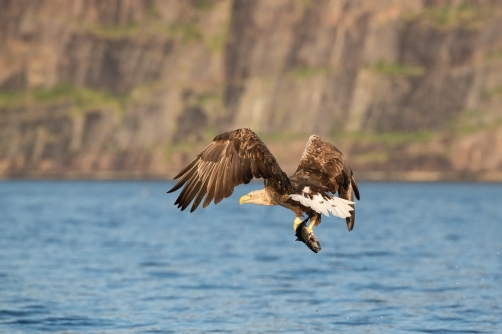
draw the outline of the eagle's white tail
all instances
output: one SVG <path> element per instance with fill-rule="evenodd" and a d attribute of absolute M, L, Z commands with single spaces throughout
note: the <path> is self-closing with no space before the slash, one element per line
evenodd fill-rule
<path fill-rule="evenodd" d="M 335 216 L 342 218 L 346 218 L 351 216 L 350 210 L 351 211 L 355 210 L 349 204 L 356 204 L 352 201 L 346 200 L 338 197 L 332 196 L 325 198 L 320 194 L 313 194 L 311 198 L 303 195 L 297 194 L 293 194 L 289 196 L 294 200 L 299 202 L 303 205 L 311 208 L 317 212 L 329 216 L 329 212 Z"/>

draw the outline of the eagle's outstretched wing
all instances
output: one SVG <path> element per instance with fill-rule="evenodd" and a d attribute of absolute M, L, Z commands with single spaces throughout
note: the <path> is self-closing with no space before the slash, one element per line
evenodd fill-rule
<path fill-rule="evenodd" d="M 314 191 L 325 192 L 338 193 L 339 197 L 354 202 L 354 196 L 359 200 L 360 198 L 359 191 L 351 169 L 342 153 L 336 147 L 320 138 L 318 135 L 311 135 L 303 153 L 298 167 L 294 174 L 290 177 L 291 182 L 295 183 L 298 190 L 308 187 Z M 349 231 L 353 229 L 355 218 L 355 210 L 352 210 L 346 220 Z"/>
<path fill-rule="evenodd" d="M 286 191 L 291 187 L 287 175 L 283 172 L 273 156 L 265 145 L 255 133 L 249 129 L 240 129 L 220 134 L 215 137 L 212 143 L 207 146 L 194 160 L 174 178 L 180 180 L 168 193 L 173 192 L 184 186 L 175 203 L 182 211 L 193 201 L 191 213 L 197 208 L 204 198 L 203 208 L 209 205 L 214 197 L 214 203 L 218 204 L 222 199 L 230 196 L 233 192 L 234 187 L 240 184 L 248 184 L 253 177 L 257 178 L 272 179 Z"/>

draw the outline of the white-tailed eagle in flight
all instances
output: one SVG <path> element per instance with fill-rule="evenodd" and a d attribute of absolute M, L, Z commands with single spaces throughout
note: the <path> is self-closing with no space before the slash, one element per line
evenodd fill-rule
<path fill-rule="evenodd" d="M 302 241 L 313 251 L 317 253 L 322 249 L 313 232 L 313 227 L 321 223 L 321 213 L 329 217 L 329 214 L 346 219 L 348 230 L 352 231 L 355 220 L 354 196 L 359 200 L 359 191 L 351 169 L 342 153 L 334 146 L 315 135 L 310 136 L 296 171 L 289 177 L 284 173 L 267 147 L 251 129 L 237 129 L 219 135 L 187 166 L 174 178 L 179 180 L 169 193 L 184 187 L 175 203 L 183 212 L 192 202 L 191 213 L 203 202 L 202 208 L 207 207 L 213 200 L 216 205 L 224 198 L 231 196 L 236 185 L 248 184 L 253 177 L 264 179 L 264 189 L 252 191 L 239 199 L 241 204 L 253 204 L 270 206 L 279 205 L 293 211 L 296 216 L 293 226 L 298 240 Z M 308 217 L 302 220 L 303 213 Z M 305 225 L 310 218 L 310 224 Z"/>

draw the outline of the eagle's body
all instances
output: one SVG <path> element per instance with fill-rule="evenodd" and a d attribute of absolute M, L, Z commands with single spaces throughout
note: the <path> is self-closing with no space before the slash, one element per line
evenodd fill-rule
<path fill-rule="evenodd" d="M 283 172 L 273 156 L 265 145 L 255 133 L 249 129 L 239 129 L 218 135 L 196 158 L 174 178 L 180 181 L 168 192 L 172 192 L 184 187 L 175 203 L 184 211 L 193 200 L 191 212 L 195 210 L 203 200 L 203 209 L 214 199 L 215 204 L 231 195 L 235 186 L 249 183 L 253 177 L 264 179 L 264 189 L 253 191 L 239 199 L 241 204 L 247 203 L 261 205 L 279 205 L 291 210 L 295 213 L 294 229 L 306 228 L 306 232 L 297 231 L 297 235 L 310 235 L 314 238 L 312 228 L 321 223 L 321 214 L 328 216 L 330 212 L 334 215 L 346 219 L 348 230 L 352 230 L 355 221 L 354 196 L 359 200 L 359 192 L 351 169 L 340 151 L 316 135 L 310 137 L 303 153 L 297 170 L 289 177 Z M 307 229 L 305 224 L 300 225 L 304 213 L 311 220 Z M 302 237 L 298 238 L 303 241 L 314 251 L 317 252 Z M 339 197 L 334 196 L 337 192 Z"/>

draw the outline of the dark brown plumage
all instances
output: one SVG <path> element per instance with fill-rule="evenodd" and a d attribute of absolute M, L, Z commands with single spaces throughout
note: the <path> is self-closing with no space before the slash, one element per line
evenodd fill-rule
<path fill-rule="evenodd" d="M 208 207 L 214 197 L 214 203 L 218 204 L 222 199 L 230 196 L 233 192 L 234 187 L 241 184 L 248 184 L 252 178 L 272 179 L 278 187 L 278 192 L 287 193 L 291 188 L 288 177 L 281 169 L 276 160 L 265 145 L 255 133 L 248 129 L 239 129 L 218 135 L 196 158 L 174 178 L 180 180 L 168 193 L 174 192 L 186 184 L 175 203 L 183 210 L 195 199 L 190 212 L 195 210 L 206 195 L 202 208 Z"/>
<path fill-rule="evenodd" d="M 274 157 L 257 135 L 249 129 L 240 129 L 220 134 L 186 167 L 174 178 L 180 180 L 168 193 L 173 192 L 183 187 L 175 203 L 181 210 L 185 210 L 192 202 L 191 213 L 202 203 L 203 209 L 214 200 L 215 205 L 232 194 L 235 186 L 249 183 L 252 178 L 263 178 L 265 187 L 261 190 L 252 192 L 241 198 L 241 204 L 248 203 L 263 205 L 280 205 L 294 211 L 296 215 L 294 226 L 295 230 L 300 222 L 300 218 L 305 212 L 310 218 L 309 233 L 313 233 L 312 228 L 321 222 L 321 212 L 328 216 L 330 211 L 333 215 L 345 218 L 349 231 L 353 229 L 355 219 L 354 196 L 359 199 L 359 191 L 351 169 L 342 153 L 334 146 L 326 142 L 316 135 L 310 137 L 301 158 L 298 168 L 289 178 L 282 170 Z M 339 197 L 332 196 L 338 192 Z"/>
<path fill-rule="evenodd" d="M 359 201 L 360 197 L 358 187 L 353 176 L 353 173 L 344 156 L 336 147 L 331 144 L 326 142 L 316 135 L 312 135 L 307 143 L 298 167 L 294 174 L 290 178 L 293 184 L 298 188 L 303 188 L 302 185 L 313 185 L 320 188 L 319 191 L 326 191 L 334 194 L 338 192 L 339 197 L 350 201 L 354 201 L 354 194 Z M 350 217 L 345 218 L 349 232 L 353 229 L 355 218 L 355 210 L 353 210 Z M 350 205 L 354 208 L 354 204 Z"/>

